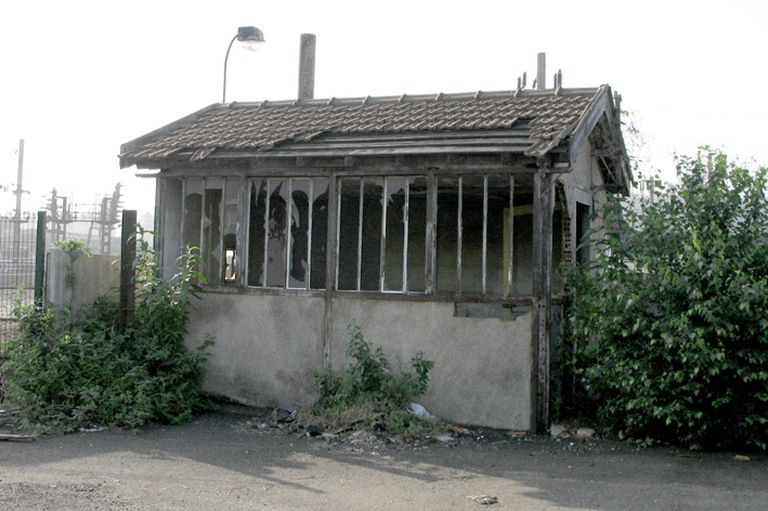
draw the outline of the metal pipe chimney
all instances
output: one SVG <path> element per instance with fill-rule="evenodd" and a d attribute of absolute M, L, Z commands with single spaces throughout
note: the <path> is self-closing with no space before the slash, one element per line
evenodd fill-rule
<path fill-rule="evenodd" d="M 301 34 L 300 47 L 299 77 L 298 80 L 298 100 L 313 99 L 314 95 L 315 54 L 316 42 L 316 36 L 313 34 Z"/>
<path fill-rule="evenodd" d="M 537 73 L 536 80 L 537 90 L 544 90 L 546 87 L 545 80 L 546 82 L 546 53 L 540 51 L 537 55 Z"/>

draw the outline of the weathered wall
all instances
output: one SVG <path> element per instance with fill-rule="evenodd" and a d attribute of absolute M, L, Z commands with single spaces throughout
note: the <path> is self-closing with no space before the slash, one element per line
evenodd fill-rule
<path fill-rule="evenodd" d="M 71 305 L 74 310 L 92 304 L 99 296 L 105 296 L 115 301 L 117 300 L 119 284 L 119 267 L 115 262 L 118 258 L 114 256 L 95 255 L 91 256 L 82 255 L 76 259 L 73 268 L 74 276 L 71 287 L 65 281 L 70 270 L 71 259 L 59 248 L 50 248 L 47 253 L 46 291 L 48 302 L 55 306 L 66 306 Z"/>
<path fill-rule="evenodd" d="M 202 300 L 194 302 L 185 343 L 191 348 L 198 346 L 208 338 L 213 338 L 215 343 L 210 349 L 211 356 L 207 363 L 207 375 L 204 387 L 207 391 L 253 406 L 271 406 L 284 405 L 307 406 L 313 403 L 312 377 L 314 372 L 322 368 L 322 336 L 324 321 L 324 299 L 315 297 L 303 296 L 277 296 L 210 292 L 203 295 Z"/>
<path fill-rule="evenodd" d="M 348 325 L 353 322 L 361 327 L 368 342 L 381 345 L 394 367 L 408 368 L 411 357 L 422 350 L 426 357 L 434 362 L 428 394 L 420 401 L 433 413 L 459 423 L 501 428 L 527 430 L 530 426 L 530 374 L 531 314 L 527 313 L 511 321 L 489 318 L 454 318 L 454 304 L 450 302 L 421 302 L 390 300 L 360 299 L 352 297 L 334 299 L 333 339 L 331 359 L 334 367 L 344 366 L 345 333 Z"/>

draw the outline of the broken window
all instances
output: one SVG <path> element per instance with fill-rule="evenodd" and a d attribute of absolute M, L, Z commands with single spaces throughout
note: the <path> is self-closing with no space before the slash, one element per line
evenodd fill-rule
<path fill-rule="evenodd" d="M 423 292 L 425 287 L 427 186 L 425 176 L 409 177 L 394 177 L 346 178 L 339 180 L 338 251 L 337 286 L 341 290 L 379 291 L 404 293 L 409 291 Z"/>
<path fill-rule="evenodd" d="M 424 292 L 426 283 L 427 253 L 426 235 L 427 229 L 427 182 L 425 177 L 409 178 L 408 186 L 407 207 L 406 206 L 408 220 L 406 232 L 407 245 L 405 266 L 407 270 L 406 281 L 406 291 L 413 292 Z"/>
<path fill-rule="evenodd" d="M 267 189 L 267 180 L 263 179 L 252 180 L 250 187 L 250 200 L 248 232 L 248 245 L 249 249 L 248 256 L 248 286 L 261 287 L 265 285 L 263 271 L 264 267 L 266 234 L 266 211 Z"/>
<path fill-rule="evenodd" d="M 589 238 L 590 220 L 590 207 L 584 203 L 576 202 L 576 238 L 577 242 L 576 255 L 576 262 L 580 264 L 588 264 L 590 260 L 590 242 Z"/>
<path fill-rule="evenodd" d="M 338 225 L 338 240 L 337 249 L 338 255 L 337 288 L 341 290 L 359 290 L 358 283 L 359 251 L 359 238 L 361 211 L 361 179 L 340 179 L 339 184 L 339 208 L 337 221 Z"/>
<path fill-rule="evenodd" d="M 248 237 L 248 285 L 254 287 L 272 287 L 296 289 L 321 289 L 325 287 L 325 269 L 328 213 L 328 178 L 292 178 L 288 179 L 252 179 L 250 187 Z"/>
<path fill-rule="evenodd" d="M 458 269 L 459 235 L 461 231 L 459 227 L 460 211 L 460 178 L 451 176 L 440 177 L 437 182 L 436 255 L 436 290 L 443 292 L 454 292 L 458 290 L 457 281 Z"/>
<path fill-rule="evenodd" d="M 182 245 L 200 248 L 201 234 L 202 206 L 203 202 L 202 187 L 202 181 L 198 180 L 186 180 L 184 184 L 183 215 L 182 220 Z"/>
<path fill-rule="evenodd" d="M 225 196 L 223 208 L 222 230 L 223 240 L 223 263 L 222 280 L 224 284 L 232 284 L 236 282 L 239 269 L 237 238 L 241 215 L 240 204 L 240 195 L 242 188 L 242 183 L 240 179 L 227 179 L 225 183 Z"/>
<path fill-rule="evenodd" d="M 314 178 L 311 182 L 310 240 L 309 244 L 310 256 L 310 289 L 324 289 L 326 277 L 326 260 L 328 217 L 328 194 L 329 182 L 327 178 Z"/>
<path fill-rule="evenodd" d="M 210 285 L 215 285 L 219 282 L 222 268 L 221 261 L 222 246 L 221 227 L 222 184 L 219 179 L 205 182 L 202 225 L 203 236 L 201 250 L 203 266 L 203 272 Z"/>

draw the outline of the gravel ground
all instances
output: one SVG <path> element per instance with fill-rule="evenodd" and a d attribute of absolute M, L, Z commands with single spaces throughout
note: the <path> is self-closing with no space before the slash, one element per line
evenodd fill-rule
<path fill-rule="evenodd" d="M 733 453 L 698 453 L 660 448 L 636 450 L 612 441 L 553 440 L 545 437 L 516 438 L 497 432 L 476 432 L 449 442 L 424 442 L 416 445 L 388 442 L 385 435 L 369 438 L 367 433 L 314 439 L 287 425 L 277 428 L 256 411 L 231 407 L 201 416 L 183 426 L 147 428 L 138 432 L 114 431 L 86 432 L 23 443 L 0 442 L 0 510 L 113 509 L 117 510 L 298 509 L 442 509 L 587 510 L 694 509 L 765 510 L 768 499 L 768 463 L 763 455 L 749 454 L 750 461 L 735 461 Z M 494 497 L 497 503 L 484 505 L 467 497 Z"/>

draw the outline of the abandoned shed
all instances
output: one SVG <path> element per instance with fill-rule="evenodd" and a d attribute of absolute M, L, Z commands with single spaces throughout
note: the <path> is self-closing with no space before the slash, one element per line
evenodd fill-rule
<path fill-rule="evenodd" d="M 540 429 L 547 424 L 552 304 L 562 290 L 557 270 L 560 263 L 589 260 L 589 243 L 579 243 L 590 226 L 590 214 L 613 193 L 627 193 L 630 174 L 620 128 L 618 99 L 607 85 L 589 89 L 565 89 L 556 81 L 555 88 L 476 93 L 215 104 L 121 146 L 120 166 L 157 169 L 156 216 L 157 243 L 164 275 L 171 276 L 183 245 L 200 247 L 209 288 L 190 320 L 188 340 L 194 346 L 209 336 L 215 337 L 206 384 L 208 390 L 245 403 L 264 406 L 279 404 L 309 405 L 313 399 L 312 374 L 326 365 L 343 366 L 345 329 L 352 323 L 359 325 L 369 341 L 382 345 L 389 358 L 405 364 L 419 350 L 435 363 L 424 404 L 436 414 L 460 423 L 519 430 Z"/>

